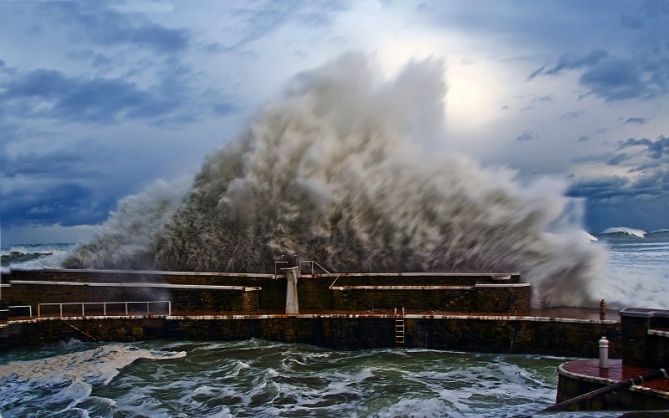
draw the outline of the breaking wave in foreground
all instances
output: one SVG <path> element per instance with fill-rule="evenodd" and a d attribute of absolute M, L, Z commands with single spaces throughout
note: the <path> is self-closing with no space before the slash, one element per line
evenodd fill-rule
<path fill-rule="evenodd" d="M 47 412 L 82 412 L 76 416 L 88 416 L 87 412 L 76 406 L 91 397 L 92 390 L 96 386 L 109 384 L 121 370 L 139 359 L 160 360 L 183 358 L 186 352 L 165 352 L 149 350 L 126 345 L 113 344 L 83 351 L 77 351 L 34 360 L 17 360 L 14 356 L 6 355 L 7 359 L 0 357 L 0 361 L 11 360 L 5 364 L 0 364 L 0 399 L 1 411 L 8 416 L 46 416 Z M 62 345 L 65 349 L 78 348 L 82 345 L 75 342 L 69 345 Z"/>
<path fill-rule="evenodd" d="M 0 365 L 0 412 L 4 417 L 53 416 L 85 416 L 108 417 L 117 416 L 278 417 L 508 417 L 536 412 L 554 402 L 556 381 L 555 370 L 562 359 L 546 357 L 445 352 L 428 350 L 367 350 L 352 352 L 339 352 L 310 346 L 250 340 L 237 342 L 159 342 L 101 346 L 96 349 L 74 352 L 88 346 L 82 343 L 48 353 L 46 358 L 16 362 L 17 357 L 37 354 L 14 352 L 8 364 Z M 587 416 L 618 416 L 614 414 L 588 413 Z M 10 355 L 0 356 L 0 363 L 4 363 Z M 133 362 L 137 359 L 162 360 Z"/>
<path fill-rule="evenodd" d="M 533 283 L 536 298 L 548 305 L 589 305 L 595 301 L 590 288 L 597 283 L 607 252 L 584 238 L 579 221 L 568 215 L 572 203 L 564 195 L 566 183 L 542 178 L 530 184 L 521 184 L 515 171 L 503 168 L 483 168 L 473 160 L 446 149 L 444 131 L 444 69 L 441 61 L 410 62 L 395 79 L 384 81 L 364 55 L 348 54 L 318 69 L 296 76 L 283 97 L 268 105 L 242 137 L 208 158 L 191 186 L 184 188 L 158 183 L 144 193 L 124 199 L 94 241 L 80 247 L 64 265 L 72 267 L 228 271 L 272 271 L 272 257 L 286 253 L 316 260 L 335 271 L 520 271 L 524 279 Z"/>

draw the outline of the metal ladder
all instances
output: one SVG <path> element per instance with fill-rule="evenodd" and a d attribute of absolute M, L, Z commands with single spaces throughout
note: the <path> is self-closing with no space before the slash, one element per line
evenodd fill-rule
<path fill-rule="evenodd" d="M 395 323 L 395 341 L 396 347 L 405 347 L 405 320 L 404 322 L 405 310 L 402 306 L 400 315 L 398 315 L 398 310 L 396 307 L 394 311 Z"/>

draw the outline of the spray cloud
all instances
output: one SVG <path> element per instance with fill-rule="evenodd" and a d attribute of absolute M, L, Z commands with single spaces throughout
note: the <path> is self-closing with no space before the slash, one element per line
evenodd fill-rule
<path fill-rule="evenodd" d="M 146 193 L 121 203 L 121 210 L 109 219 L 102 234 L 77 250 L 67 262 L 69 266 L 225 271 L 272 271 L 272 256 L 286 253 L 314 259 L 336 271 L 520 271 L 524 279 L 533 283 L 535 295 L 549 305 L 582 305 L 592 303 L 589 290 L 603 266 L 605 251 L 585 240 L 577 221 L 564 221 L 570 202 L 564 195 L 565 183 L 544 179 L 522 186 L 512 169 L 484 169 L 469 158 L 450 152 L 437 159 L 426 157 L 421 145 L 443 142 L 444 95 L 443 66 L 437 59 L 409 63 L 394 80 L 384 81 L 363 54 L 347 54 L 318 69 L 296 76 L 281 99 L 267 105 L 242 137 L 207 158 L 185 198 L 180 194 Z"/>

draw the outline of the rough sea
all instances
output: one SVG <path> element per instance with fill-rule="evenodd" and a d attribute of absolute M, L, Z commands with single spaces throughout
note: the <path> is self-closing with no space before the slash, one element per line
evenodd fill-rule
<path fill-rule="evenodd" d="M 557 380 L 556 367 L 567 359 L 543 356 L 466 353 L 413 349 L 392 349 L 340 352 L 312 346 L 250 340 L 237 342 L 194 342 L 154 341 L 128 344 L 69 341 L 37 351 L 16 350 L 0 355 L 0 416 L 5 417 L 402 417 L 510 417 L 534 413 L 554 403 Z M 607 278 L 601 281 L 601 293 L 613 305 L 669 308 L 669 232 L 658 232 L 641 238 L 623 234 L 609 234 L 592 245 L 608 245 L 610 256 Z M 68 245 L 3 248 L 3 270 L 9 266 L 29 268 L 51 267 L 65 256 Z M 567 413 L 544 416 L 614 417 L 616 413 Z M 22 257 L 16 252 L 52 254 L 35 257 Z"/>

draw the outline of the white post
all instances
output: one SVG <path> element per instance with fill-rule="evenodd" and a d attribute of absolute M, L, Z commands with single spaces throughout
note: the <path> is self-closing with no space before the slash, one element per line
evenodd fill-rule
<path fill-rule="evenodd" d="M 599 368 L 605 369 L 609 369 L 608 353 L 609 343 L 606 337 L 602 337 L 599 341 Z"/>
<path fill-rule="evenodd" d="M 299 308 L 298 293 L 297 289 L 299 266 L 287 268 L 282 268 L 286 277 L 287 281 L 286 304 L 286 315 L 297 315 L 299 312 Z"/>

